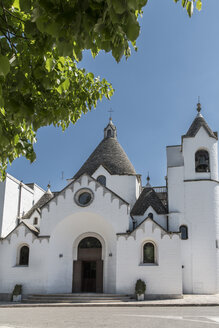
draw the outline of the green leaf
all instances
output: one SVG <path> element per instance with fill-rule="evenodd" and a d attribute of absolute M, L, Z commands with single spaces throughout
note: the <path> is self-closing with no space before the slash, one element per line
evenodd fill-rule
<path fill-rule="evenodd" d="M 64 82 L 61 83 L 57 89 L 57 91 L 61 94 L 69 89 L 70 83 L 70 81 L 68 77 Z"/>
<path fill-rule="evenodd" d="M 46 61 L 46 62 L 45 66 L 48 72 L 50 72 L 54 65 L 53 64 L 53 59 L 52 58 L 48 58 Z"/>
<path fill-rule="evenodd" d="M 127 27 L 126 33 L 127 37 L 132 41 L 134 42 L 137 38 L 138 37 L 140 32 L 140 28 L 139 23 L 135 20 L 135 16 L 132 14 L 130 14 L 127 20 L 127 24 L 126 29 Z"/>
<path fill-rule="evenodd" d="M 137 0 L 127 0 L 127 4 L 129 8 L 129 9 L 136 10 L 138 9 L 138 5 Z"/>
<path fill-rule="evenodd" d="M 111 0 L 112 2 L 113 7 L 116 13 L 118 14 L 122 14 L 127 10 L 126 3 L 124 0 Z"/>
<path fill-rule="evenodd" d="M 140 7 L 144 7 L 147 4 L 148 0 L 139 0 L 139 5 L 140 5 Z M 176 1 L 176 0 L 175 0 Z M 177 0 L 178 1 L 178 0 Z"/>
<path fill-rule="evenodd" d="M 18 133 L 16 136 L 15 134 L 14 141 L 15 146 L 19 141 L 19 138 L 20 140 Z"/>
<path fill-rule="evenodd" d="M 192 17 L 194 7 L 193 2 L 193 0 L 191 1 L 189 1 L 186 6 L 187 12 L 190 18 Z"/>
<path fill-rule="evenodd" d="M 21 11 L 25 12 L 29 12 L 31 8 L 31 0 L 19 0 L 19 3 Z"/>
<path fill-rule="evenodd" d="M 183 8 L 185 8 L 188 1 L 189 0 L 182 0 L 182 4 Z"/>
<path fill-rule="evenodd" d="M 20 9 L 20 1 L 19 0 L 15 0 L 13 3 L 13 7 L 18 9 L 19 11 Z"/>
<path fill-rule="evenodd" d="M 4 56 L 0 55 L 0 76 L 3 75 L 1 76 L 5 76 L 9 73 L 10 69 L 10 64 L 8 59 L 7 56 Z"/>
<path fill-rule="evenodd" d="M 196 7 L 198 11 L 199 9 L 199 12 L 202 8 L 202 2 L 203 1 L 199 0 L 196 2 Z"/>
<path fill-rule="evenodd" d="M 58 37 L 59 33 L 60 25 L 54 22 L 49 24 L 48 24 L 45 29 L 47 33 L 53 36 Z"/>

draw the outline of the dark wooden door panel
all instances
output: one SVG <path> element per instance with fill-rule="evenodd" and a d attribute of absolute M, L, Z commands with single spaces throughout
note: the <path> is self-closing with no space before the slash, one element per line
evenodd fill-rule
<path fill-rule="evenodd" d="M 102 251 L 102 249 L 100 248 L 92 248 L 80 249 L 79 247 L 78 252 L 78 259 L 86 261 L 92 261 L 101 259 Z"/>
<path fill-rule="evenodd" d="M 73 261 L 73 289 L 73 293 L 77 293 L 81 292 L 81 288 L 82 282 L 81 280 L 82 276 L 82 261 L 80 260 L 76 260 L 78 261 Z"/>
<path fill-rule="evenodd" d="M 98 293 L 102 293 L 103 291 L 103 260 L 97 260 L 96 263 L 96 292 Z"/>
<path fill-rule="evenodd" d="M 96 292 L 96 261 L 83 261 L 82 264 L 82 292 Z"/>

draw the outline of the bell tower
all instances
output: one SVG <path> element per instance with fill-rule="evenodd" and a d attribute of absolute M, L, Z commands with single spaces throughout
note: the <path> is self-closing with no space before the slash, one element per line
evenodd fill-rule
<path fill-rule="evenodd" d="M 180 221 L 180 225 L 185 225 L 188 229 L 188 240 L 181 240 L 183 264 L 184 292 L 206 294 L 216 293 L 218 289 L 217 284 L 218 279 L 217 274 L 217 266 L 218 250 L 216 246 L 216 241 L 219 237 L 217 232 L 217 228 L 219 221 L 219 193 L 218 170 L 218 140 L 217 133 L 213 132 L 206 122 L 201 113 L 201 104 L 197 103 L 197 109 L 198 113 L 186 134 L 182 138 L 182 143 L 181 148 L 183 160 L 183 192 L 181 195 L 184 209 Z"/>

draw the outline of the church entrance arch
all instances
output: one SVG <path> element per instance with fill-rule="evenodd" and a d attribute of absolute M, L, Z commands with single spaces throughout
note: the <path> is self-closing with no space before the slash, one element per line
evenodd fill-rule
<path fill-rule="evenodd" d="M 78 245 L 77 252 L 77 260 L 73 264 L 73 292 L 102 293 L 103 291 L 103 272 L 102 249 L 102 245 L 98 238 L 92 236 L 88 236 L 81 240 Z"/>

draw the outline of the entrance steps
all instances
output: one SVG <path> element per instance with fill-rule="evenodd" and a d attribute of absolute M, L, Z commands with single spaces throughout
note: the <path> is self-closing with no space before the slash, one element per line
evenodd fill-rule
<path fill-rule="evenodd" d="M 71 294 L 38 294 L 28 295 L 24 298 L 22 300 L 23 303 L 116 303 L 127 302 L 131 301 L 132 297 L 131 295 L 117 294 L 110 294 L 84 293 L 75 293 Z"/>

